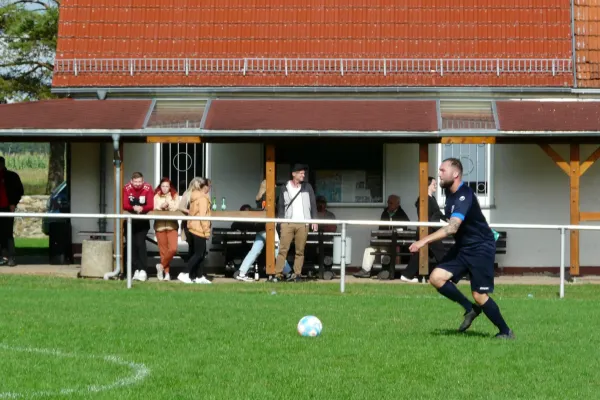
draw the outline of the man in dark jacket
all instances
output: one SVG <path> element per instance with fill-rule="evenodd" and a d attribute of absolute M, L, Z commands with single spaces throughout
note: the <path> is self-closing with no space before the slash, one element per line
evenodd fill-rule
<path fill-rule="evenodd" d="M 296 164 L 292 169 L 292 179 L 282 186 L 277 205 L 277 218 L 290 220 L 290 222 L 281 224 L 280 246 L 276 264 L 276 273 L 275 278 L 271 281 L 276 282 L 282 279 L 282 274 L 287 256 L 292 240 L 295 242 L 295 249 L 294 272 L 288 279 L 288 281 L 300 281 L 302 268 L 304 263 L 304 251 L 308 235 L 308 224 L 295 222 L 310 219 L 317 219 L 317 211 L 316 200 L 313 188 L 309 183 L 305 181 L 307 166 L 300 164 Z M 312 227 L 313 231 L 317 231 L 317 225 L 313 223 Z"/>
<path fill-rule="evenodd" d="M 388 197 L 388 206 L 382 213 L 380 219 L 382 221 L 410 221 L 407 215 L 400 205 L 400 197 L 393 194 Z M 358 278 L 366 278 L 370 277 L 372 267 L 375 261 L 375 257 L 372 253 L 379 251 L 384 252 L 388 250 L 387 247 L 367 247 L 364 252 L 362 266 L 361 270 L 357 273 L 353 275 Z M 401 228 L 397 226 L 387 226 L 383 225 L 379 226 L 379 230 L 391 230 Z"/>
<path fill-rule="evenodd" d="M 432 177 L 428 177 L 428 222 L 434 222 L 447 221 L 447 217 L 442 213 L 437 202 L 434 195 L 437 190 L 437 180 Z M 415 283 L 419 282 L 417 277 L 419 266 L 419 252 L 412 253 L 406 269 L 400 278 L 402 281 Z M 441 261 L 446 252 L 442 241 L 437 241 L 429 244 L 428 250 L 430 255 L 434 257 L 437 262 Z M 420 198 L 417 198 L 415 205 L 417 209 L 417 215 L 419 215 L 419 208 Z M 431 227 L 429 230 L 429 235 L 440 228 Z M 430 266 L 430 272 L 432 269 L 430 264 Z"/>
<path fill-rule="evenodd" d="M 7 170 L 4 157 L 0 157 L 0 212 L 14 212 L 24 193 L 23 185 L 18 174 L 12 171 Z M 16 266 L 15 255 L 15 247 L 13 234 L 14 222 L 14 217 L 9 217 L 5 218 L 0 218 L 0 256 L 3 248 L 7 249 L 8 261 L 8 265 L 12 267 Z M 4 259 L 0 259 L 0 266 L 5 264 Z"/>

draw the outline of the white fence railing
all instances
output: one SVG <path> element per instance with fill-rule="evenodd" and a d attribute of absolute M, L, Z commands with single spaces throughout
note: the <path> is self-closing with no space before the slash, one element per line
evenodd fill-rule
<path fill-rule="evenodd" d="M 132 288 L 131 242 L 132 220 L 163 220 L 186 221 L 190 220 L 220 222 L 234 222 L 239 221 L 261 223 L 284 223 L 290 221 L 285 219 L 271 218 L 198 217 L 167 215 L 104 214 L 52 213 L 12 213 L 0 212 L 0 217 L 29 218 L 48 218 L 52 220 L 63 219 L 104 219 L 127 220 L 127 288 Z M 549 230 L 560 231 L 560 281 L 559 295 L 562 299 L 565 294 L 565 233 L 572 230 L 579 231 L 583 230 L 600 231 L 600 226 L 532 224 L 493 224 L 489 226 L 496 229 L 516 229 Z M 341 254 L 340 277 L 340 290 L 343 294 L 345 290 L 346 231 L 347 226 L 380 226 L 383 222 L 379 220 L 316 220 L 309 220 L 293 221 L 297 223 L 324 225 L 341 225 Z M 445 223 L 441 223 L 402 221 L 385 221 L 385 226 L 412 227 L 438 227 L 445 226 Z M 120 250 L 118 248 L 116 264 L 118 269 L 120 264 Z"/>
<path fill-rule="evenodd" d="M 81 74 L 127 74 L 133 76 L 137 74 L 176 73 L 188 75 L 193 74 L 279 74 L 283 75 L 296 74 L 378 74 L 386 76 L 390 74 L 454 74 L 493 74 L 497 75 L 518 73 L 555 75 L 565 73 L 572 73 L 572 59 L 552 58 L 537 59 L 529 58 L 520 59 L 508 58 L 429 58 L 425 59 L 413 58 L 288 58 L 104 58 L 82 59 L 59 59 L 55 61 L 54 73 L 71 74 L 77 76 Z"/>

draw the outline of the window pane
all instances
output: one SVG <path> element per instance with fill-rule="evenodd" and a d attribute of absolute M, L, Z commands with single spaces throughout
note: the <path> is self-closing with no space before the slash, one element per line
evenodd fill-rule
<path fill-rule="evenodd" d="M 486 195 L 488 187 L 487 177 L 488 167 L 488 153 L 486 144 L 444 144 L 441 149 L 442 151 L 442 160 L 451 157 L 458 158 L 463 163 L 463 181 L 467 184 L 479 195 Z"/>
<path fill-rule="evenodd" d="M 470 101 L 442 100 L 440 103 L 440 110 L 443 130 L 470 129 L 496 129 L 491 101 Z"/>
<path fill-rule="evenodd" d="M 206 101 L 202 100 L 186 100 L 178 101 L 161 100 L 157 101 L 148 121 L 147 128 L 200 128 L 201 123 L 205 108 Z"/>
<path fill-rule="evenodd" d="M 161 177 L 168 177 L 181 195 L 184 192 L 192 179 L 197 176 L 202 176 L 203 172 L 203 151 L 202 144 L 173 143 L 161 144 Z"/>

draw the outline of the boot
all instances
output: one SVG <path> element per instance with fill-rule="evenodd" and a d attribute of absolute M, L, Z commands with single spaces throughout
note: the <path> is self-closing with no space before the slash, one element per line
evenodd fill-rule
<path fill-rule="evenodd" d="M 9 240 L 8 238 L 8 249 L 7 247 L 8 253 L 8 266 L 10 267 L 14 267 L 17 265 L 15 259 L 15 255 L 16 255 L 14 238 L 10 238 Z"/>

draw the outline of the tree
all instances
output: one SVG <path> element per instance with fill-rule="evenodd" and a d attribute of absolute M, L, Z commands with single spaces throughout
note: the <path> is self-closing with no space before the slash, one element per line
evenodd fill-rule
<path fill-rule="evenodd" d="M 50 90 L 55 56 L 58 31 L 59 0 L 0 0 L 0 99 L 12 101 L 30 101 L 48 99 L 53 97 Z M 65 152 L 66 147 L 64 142 L 50 142 L 50 164 L 48 174 L 47 194 L 64 180 Z"/>

